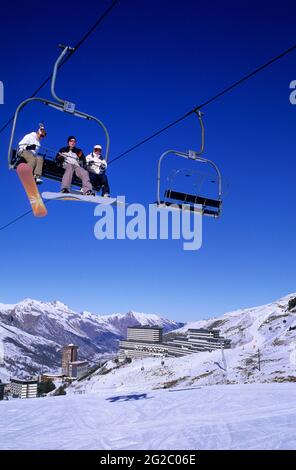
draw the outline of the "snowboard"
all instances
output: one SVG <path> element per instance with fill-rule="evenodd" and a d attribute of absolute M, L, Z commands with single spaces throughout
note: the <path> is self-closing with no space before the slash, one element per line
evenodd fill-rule
<path fill-rule="evenodd" d="M 42 195 L 43 198 L 49 200 L 67 200 L 74 201 L 89 202 L 97 204 L 121 206 L 125 204 L 119 201 L 115 198 L 110 197 L 94 196 L 86 196 L 81 194 L 77 192 L 64 193 L 58 192 L 43 192 Z"/>
<path fill-rule="evenodd" d="M 20 163 L 17 168 L 17 173 L 24 188 L 32 208 L 33 213 L 35 217 L 43 217 L 47 215 L 47 210 L 41 197 L 37 186 L 35 181 L 31 167 L 26 163 Z"/>

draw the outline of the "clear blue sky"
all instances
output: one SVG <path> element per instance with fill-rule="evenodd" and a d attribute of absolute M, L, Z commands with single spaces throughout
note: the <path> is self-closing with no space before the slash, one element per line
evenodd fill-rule
<path fill-rule="evenodd" d="M 1 268 L 0 301 L 12 303 L 27 297 L 45 300 L 60 299 L 78 311 L 84 309 L 100 313 L 124 312 L 130 309 L 161 314 L 169 318 L 184 321 L 221 314 L 232 309 L 265 303 L 296 290 L 295 277 L 296 222 L 295 213 L 295 137 L 296 107 L 289 103 L 289 83 L 296 78 L 296 51 L 205 108 L 206 156 L 218 164 L 229 187 L 220 220 L 205 219 L 203 226 L 203 246 L 199 251 L 183 252 L 180 241 L 99 241 L 94 238 L 94 205 L 53 202 L 48 207 L 48 218 L 39 220 L 30 215 L 0 233 L 0 258 Z M 296 42 L 295 25 L 295 1 L 221 1 L 202 2 L 195 0 L 121 0 L 112 12 L 61 70 L 57 84 L 58 95 L 76 102 L 78 108 L 99 117 L 108 127 L 111 138 L 111 159 L 183 114 Z M 18 103 L 30 95 L 50 72 L 58 53 L 57 43 L 75 44 L 106 8 L 108 1 L 60 2 L 40 2 L 29 0 L 24 3 L 2 5 L 0 36 L 0 77 L 5 87 L 5 104 L 0 106 L 0 125 L 12 115 Z M 196 118 L 192 116 L 109 167 L 109 178 L 113 194 L 125 194 L 128 201 L 146 204 L 155 200 L 157 160 L 162 152 L 172 147 L 185 151 L 189 148 L 198 148 L 199 136 Z M 94 125 L 35 104 L 24 113 L 17 130 L 18 139 L 44 121 L 48 129 L 47 146 L 58 149 L 72 133 L 78 137 L 78 143 L 86 153 L 94 143 L 104 143 L 103 136 Z M 28 203 L 15 173 L 8 171 L 6 161 L 10 127 L 0 137 L 1 205 L 0 226 L 28 210 Z M 50 98 L 48 85 L 38 95 Z M 59 188 L 54 183 L 44 183 L 43 189 Z"/>

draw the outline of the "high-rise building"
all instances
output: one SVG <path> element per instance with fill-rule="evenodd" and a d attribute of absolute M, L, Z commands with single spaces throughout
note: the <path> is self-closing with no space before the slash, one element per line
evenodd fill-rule
<path fill-rule="evenodd" d="M 161 357 L 165 354 L 165 350 L 164 346 L 162 342 L 162 334 L 163 328 L 156 326 L 136 326 L 132 327 L 127 327 L 127 339 L 119 342 L 120 349 L 119 354 L 120 357 L 134 357 L 157 356 Z"/>
<path fill-rule="evenodd" d="M 128 327 L 127 330 L 127 341 L 140 341 L 156 343 L 161 343 L 162 341 L 162 328 L 160 327 L 152 326 L 154 327 L 148 326 L 135 326 L 133 327 Z"/>
<path fill-rule="evenodd" d="M 69 344 L 69 345 L 63 347 L 62 358 L 62 374 L 68 377 L 69 375 L 69 363 L 72 362 L 76 362 L 77 360 L 77 353 L 78 347 L 73 344 Z"/>

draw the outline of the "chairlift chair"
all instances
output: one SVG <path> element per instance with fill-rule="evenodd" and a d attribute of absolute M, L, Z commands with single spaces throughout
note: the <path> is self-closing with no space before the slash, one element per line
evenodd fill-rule
<path fill-rule="evenodd" d="M 164 152 L 161 156 L 158 162 L 157 187 L 157 207 L 162 208 L 170 208 L 182 210 L 189 210 L 198 212 L 204 215 L 216 218 L 220 217 L 222 202 L 222 179 L 220 171 L 216 164 L 212 161 L 201 156 L 204 151 L 204 138 L 205 134 L 201 111 L 197 109 L 196 113 L 200 123 L 202 138 L 200 151 L 189 150 L 188 152 L 182 152 L 175 150 L 169 150 Z M 182 192 L 178 191 L 174 188 L 166 188 L 164 191 L 164 197 L 161 199 L 161 188 L 163 180 L 162 171 L 162 163 L 164 158 L 170 154 L 184 158 L 188 160 L 207 165 L 213 169 L 216 175 L 216 179 L 211 181 L 217 185 L 217 197 L 214 199 L 205 195 L 197 194 L 190 194 L 186 192 Z M 174 176 L 177 177 L 180 171 L 175 169 Z"/>
<path fill-rule="evenodd" d="M 109 135 L 106 127 L 98 118 L 81 111 L 77 110 L 74 103 L 58 97 L 55 91 L 55 85 L 58 69 L 62 61 L 68 53 L 72 53 L 75 49 L 69 46 L 59 45 L 62 51 L 55 63 L 51 83 L 51 93 L 55 101 L 51 101 L 47 99 L 38 97 L 32 97 L 27 99 L 20 103 L 15 112 L 9 144 L 8 155 L 8 163 L 9 169 L 16 169 L 19 164 L 23 161 L 18 155 L 18 150 L 13 148 L 14 137 L 19 114 L 26 105 L 32 102 L 39 102 L 54 109 L 91 121 L 95 121 L 103 130 L 106 138 L 106 148 L 105 159 L 108 160 L 110 143 Z M 55 155 L 50 156 L 46 150 L 43 152 L 39 152 L 38 155 L 44 158 L 42 177 L 55 181 L 61 181 L 63 176 L 64 171 L 62 167 L 56 163 L 54 159 Z M 81 180 L 74 176 L 72 184 L 79 187 L 83 186 Z"/>

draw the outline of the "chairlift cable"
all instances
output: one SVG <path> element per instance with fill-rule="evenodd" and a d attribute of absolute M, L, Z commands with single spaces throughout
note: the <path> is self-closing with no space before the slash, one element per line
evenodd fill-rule
<path fill-rule="evenodd" d="M 109 165 L 114 162 L 122 158 L 137 148 L 146 143 L 167 130 L 172 127 L 179 123 L 191 115 L 219 98 L 241 84 L 272 64 L 279 60 L 288 54 L 296 49 L 296 44 L 295 44 L 278 55 L 268 61 L 232 84 L 215 95 L 186 113 L 182 116 L 167 125 L 154 133 L 150 136 L 137 143 L 127 150 L 123 152 L 111 160 L 110 159 Z"/>
<path fill-rule="evenodd" d="M 117 156 L 110 161 L 108 165 L 122 158 L 134 150 L 177 124 L 196 112 L 230 91 L 258 73 L 296 49 L 296 44 L 295 44 L 259 67 L 223 90 L 206 101 L 172 122 L 155 133 L 139 142 L 127 150 Z M 14 219 L 10 222 L 0 228 L 0 231 L 8 227 L 32 212 L 31 210 L 30 210 Z M 83 37 L 78 45 L 79 48 L 82 43 L 98 25 L 100 21 L 100 18 L 90 31 Z M 101 20 L 109 13 L 118 0 L 114 0 L 114 1 L 107 11 L 102 15 Z M 13 119 L 12 117 L 0 130 L 0 134 L 4 130 Z M 36 90 L 35 95 L 43 85 L 49 81 L 52 75 Z M 66 59 L 61 63 L 61 67 L 66 60 Z M 73 50 L 72 54 L 69 54 L 68 59 L 74 52 Z"/>
<path fill-rule="evenodd" d="M 87 32 L 78 42 L 74 47 L 64 59 L 59 66 L 60 69 L 67 61 L 79 48 L 85 41 L 94 31 L 100 24 L 105 17 L 110 13 L 113 8 L 118 2 L 120 0 L 114 0 L 111 4 L 105 11 L 97 20 L 91 28 Z M 17 217 L 11 220 L 11 221 L 0 227 L 0 231 L 5 229 L 17 222 L 26 216 L 32 213 L 32 208 L 24 213 Z M 33 97 L 52 79 L 53 73 L 51 73 L 42 83 L 32 94 L 31 97 Z M 1 134 L 6 128 L 13 120 L 14 116 L 13 115 L 0 129 Z M 51 201 L 46 201 L 45 204 L 47 204 Z"/>
<path fill-rule="evenodd" d="M 17 217 L 6 224 L 0 227 L 0 231 L 1 231 L 7 228 L 20 220 L 26 216 L 33 213 L 32 209 L 29 210 Z M 50 202 L 52 202 L 49 200 L 47 201 L 45 201 L 44 204 L 46 205 Z"/>
<path fill-rule="evenodd" d="M 120 0 L 113 0 L 113 2 L 97 20 L 94 24 L 87 32 L 78 42 L 65 58 L 64 58 L 58 68 L 61 68 L 78 49 L 100 24 L 105 17 L 110 13 L 113 8 L 118 2 Z M 31 95 L 31 99 L 33 97 L 51 80 L 53 73 L 51 73 Z M 13 120 L 15 116 L 12 116 L 0 129 L 0 133 L 2 133 Z"/>

